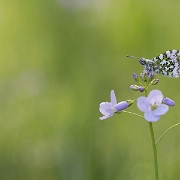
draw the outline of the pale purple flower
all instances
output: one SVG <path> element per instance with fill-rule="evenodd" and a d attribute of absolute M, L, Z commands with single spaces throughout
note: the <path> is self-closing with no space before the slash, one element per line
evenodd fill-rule
<path fill-rule="evenodd" d="M 124 109 L 125 109 L 130 105 L 126 102 L 128 101 L 123 101 L 117 104 L 116 96 L 115 95 L 114 90 L 112 90 L 110 94 L 110 96 L 111 102 L 102 102 L 100 105 L 99 111 L 105 116 L 98 118 L 101 120 L 107 119 L 108 118 L 114 115 L 114 113 L 121 111 Z"/>
<path fill-rule="evenodd" d="M 153 90 L 149 93 L 148 97 L 139 97 L 137 100 L 137 105 L 139 109 L 143 112 L 144 112 L 144 118 L 149 122 L 155 122 L 159 120 L 161 115 L 165 114 L 169 109 L 168 105 L 162 104 L 163 96 L 161 91 L 157 90 Z"/>
<path fill-rule="evenodd" d="M 163 103 L 169 106 L 175 106 L 175 102 L 169 98 L 168 97 L 164 97 L 163 99 Z"/>

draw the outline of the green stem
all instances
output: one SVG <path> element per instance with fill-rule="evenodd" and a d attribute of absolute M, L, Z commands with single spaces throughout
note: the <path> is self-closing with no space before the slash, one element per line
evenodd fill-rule
<path fill-rule="evenodd" d="M 147 89 L 145 87 L 145 95 L 147 98 Z"/>
<path fill-rule="evenodd" d="M 158 180 L 158 167 L 157 156 L 157 152 L 155 142 L 154 132 L 153 129 L 152 122 L 149 122 L 150 133 L 151 133 L 152 144 L 154 159 L 154 166 L 155 176 L 155 180 Z"/>
<path fill-rule="evenodd" d="M 146 86 L 146 90 L 153 84 L 149 83 L 150 84 Z"/>
<path fill-rule="evenodd" d="M 156 146 L 159 142 L 169 130 L 176 126 L 180 125 L 180 122 L 176 124 L 167 129 L 158 140 L 155 144 Z"/>
<path fill-rule="evenodd" d="M 158 166 L 157 155 L 157 151 L 155 143 L 155 139 L 153 127 L 152 122 L 149 122 L 149 127 L 151 135 L 152 145 L 154 160 L 154 166 L 155 180 L 158 180 Z M 145 88 L 146 86 L 145 91 L 145 95 L 147 98 L 147 88 L 148 84 L 145 84 Z"/>
<path fill-rule="evenodd" d="M 126 111 L 122 110 L 122 112 L 128 113 L 142 118 L 144 119 L 144 117 L 138 114 L 128 111 Z"/>

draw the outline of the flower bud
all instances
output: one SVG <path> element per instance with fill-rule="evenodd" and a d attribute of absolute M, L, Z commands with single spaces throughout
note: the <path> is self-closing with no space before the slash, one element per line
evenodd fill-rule
<path fill-rule="evenodd" d="M 116 113 L 117 112 L 121 111 L 127 108 L 128 107 L 128 103 L 125 101 L 123 101 L 119 103 L 114 106 L 114 108 L 116 109 Z"/>
<path fill-rule="evenodd" d="M 151 72 L 150 72 L 148 77 L 151 79 L 155 78 L 154 77 L 154 74 Z"/>
<path fill-rule="evenodd" d="M 139 80 L 138 76 L 134 73 L 133 72 L 132 76 L 135 81 L 138 82 Z"/>
<path fill-rule="evenodd" d="M 139 85 L 138 89 L 141 93 L 142 92 L 146 89 L 144 87 L 140 86 Z"/>
<path fill-rule="evenodd" d="M 154 75 L 151 71 L 148 75 L 148 82 L 150 82 L 154 79 Z"/>
<path fill-rule="evenodd" d="M 131 85 L 130 88 L 131 89 L 135 91 L 138 91 L 139 86 L 135 85 Z"/>
<path fill-rule="evenodd" d="M 163 103 L 169 106 L 174 106 L 175 104 L 175 102 L 169 98 L 168 97 L 164 97 L 163 99 Z"/>
<path fill-rule="evenodd" d="M 148 78 L 149 74 L 149 73 L 144 72 L 140 74 L 140 76 L 143 82 L 149 82 L 149 76 Z"/>
<path fill-rule="evenodd" d="M 154 85 L 158 84 L 159 80 L 160 79 L 154 79 L 152 82 L 151 80 L 151 84 Z"/>
<path fill-rule="evenodd" d="M 146 81 L 145 74 L 146 73 L 140 73 L 140 78 L 143 80 L 141 81 Z"/>

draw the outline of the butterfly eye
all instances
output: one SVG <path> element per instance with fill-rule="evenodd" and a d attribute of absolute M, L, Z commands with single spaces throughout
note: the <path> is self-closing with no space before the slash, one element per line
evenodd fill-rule
<path fill-rule="evenodd" d="M 145 58 L 140 58 L 139 61 L 141 65 L 146 65 L 146 61 Z"/>

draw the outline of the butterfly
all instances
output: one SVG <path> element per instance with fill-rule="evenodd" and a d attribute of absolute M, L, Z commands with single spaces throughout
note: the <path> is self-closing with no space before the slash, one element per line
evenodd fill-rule
<path fill-rule="evenodd" d="M 180 50 L 167 50 L 167 51 L 157 56 L 152 59 L 140 58 L 133 56 L 127 56 L 125 57 L 133 58 L 137 58 L 139 59 L 139 63 L 144 66 L 144 72 L 150 73 L 150 72 L 159 74 L 170 77 L 176 78 L 180 76 Z"/>

